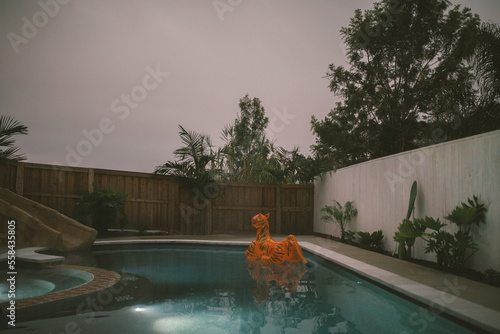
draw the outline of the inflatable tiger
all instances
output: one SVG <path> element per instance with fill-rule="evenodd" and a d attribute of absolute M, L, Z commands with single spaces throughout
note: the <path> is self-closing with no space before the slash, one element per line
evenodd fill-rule
<path fill-rule="evenodd" d="M 270 213 L 264 215 L 260 213 L 252 218 L 252 224 L 257 230 L 256 240 L 252 242 L 245 253 L 248 259 L 252 261 L 260 257 L 261 261 L 265 263 L 280 264 L 285 261 L 296 262 L 302 261 L 303 263 L 307 263 L 303 256 L 302 251 L 295 236 L 289 235 L 284 241 L 275 241 L 270 237 L 268 220 Z"/>

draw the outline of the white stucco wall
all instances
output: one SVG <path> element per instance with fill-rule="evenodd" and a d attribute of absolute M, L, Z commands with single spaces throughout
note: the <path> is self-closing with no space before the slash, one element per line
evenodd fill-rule
<path fill-rule="evenodd" d="M 347 229 L 368 232 L 382 229 L 384 233 L 384 246 L 386 250 L 393 250 L 397 247 L 393 237 L 397 227 L 406 216 L 411 186 L 415 179 L 418 184 L 418 193 L 415 204 L 415 217 L 439 217 L 442 222 L 452 224 L 443 218 L 462 202 L 475 195 L 488 207 L 486 223 L 481 225 L 474 234 L 474 240 L 479 246 L 479 250 L 466 265 L 480 271 L 491 268 L 500 272 L 500 130 L 386 157 L 340 169 L 335 172 L 327 173 L 315 181 L 314 218 L 314 232 L 340 236 L 340 231 L 331 224 L 322 221 L 320 209 L 326 205 L 331 205 L 333 200 L 339 201 L 342 205 L 347 201 L 354 201 L 359 214 Z M 425 242 L 419 238 L 414 248 L 414 257 L 435 260 L 431 254 L 424 254 Z"/>

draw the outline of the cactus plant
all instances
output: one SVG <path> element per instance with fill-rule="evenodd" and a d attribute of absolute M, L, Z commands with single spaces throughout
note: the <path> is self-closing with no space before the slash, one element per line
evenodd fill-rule
<path fill-rule="evenodd" d="M 414 210 L 414 206 L 417 194 L 417 181 L 414 181 L 411 188 L 410 194 L 409 205 L 406 217 L 403 221 L 398 227 L 398 231 L 395 232 L 395 236 L 393 238 L 398 244 L 398 255 L 400 259 L 409 260 L 412 256 L 412 248 L 414 244 L 417 237 L 421 236 L 425 228 L 420 225 L 420 224 L 412 222 L 410 219 Z"/>

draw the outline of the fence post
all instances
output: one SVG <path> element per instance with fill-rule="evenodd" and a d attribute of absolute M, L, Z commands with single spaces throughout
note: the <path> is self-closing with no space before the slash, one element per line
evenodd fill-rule
<path fill-rule="evenodd" d="M 91 194 L 94 190 L 94 169 L 90 168 L 88 170 L 88 190 Z"/>
<path fill-rule="evenodd" d="M 168 180 L 168 215 L 167 226 L 169 235 L 174 234 L 176 220 L 179 218 L 177 213 L 179 209 L 178 202 L 179 204 L 179 183 Z"/>
<path fill-rule="evenodd" d="M 21 196 L 23 196 L 24 182 L 24 163 L 20 162 L 17 163 L 16 180 L 16 193 Z"/>
<path fill-rule="evenodd" d="M 281 218 L 282 214 L 281 201 L 281 186 L 282 185 L 278 184 L 276 186 L 276 218 L 275 216 L 276 222 L 276 234 L 281 234 Z"/>

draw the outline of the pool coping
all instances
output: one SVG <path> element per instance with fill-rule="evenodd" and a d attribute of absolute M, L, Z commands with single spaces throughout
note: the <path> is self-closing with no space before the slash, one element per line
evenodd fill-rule
<path fill-rule="evenodd" d="M 36 263 L 37 264 L 47 265 L 58 264 L 64 262 L 64 257 L 62 256 L 50 255 L 38 253 L 51 249 L 48 247 L 26 247 L 24 248 L 16 249 L 15 257 L 18 262 Z M 4 252 L 6 253 L 0 254 L 0 262 L 6 261 L 8 258 L 8 252 Z"/>
<path fill-rule="evenodd" d="M 456 282 L 451 282 L 447 291 L 437 289 L 401 276 L 392 272 L 377 267 L 336 252 L 332 250 L 307 242 L 299 242 L 302 248 L 312 253 L 348 269 L 377 283 L 417 301 L 424 304 L 428 310 L 438 313 L 444 313 L 452 316 L 483 330 L 494 333 L 500 333 L 500 312 L 491 309 L 473 302 L 463 299 L 458 296 L 453 294 L 453 286 Z"/>
<path fill-rule="evenodd" d="M 425 305 L 428 310 L 439 314 L 444 313 L 480 329 L 492 333 L 500 333 L 500 312 L 491 309 L 473 302 L 464 299 L 454 294 L 454 282 L 450 282 L 448 289 L 439 290 L 391 272 L 352 258 L 329 249 L 306 241 L 299 241 L 300 246 L 311 253 L 321 257 L 362 276 L 380 285 L 421 303 Z M 116 240 L 96 241 L 94 245 L 139 244 L 193 244 L 245 246 L 249 245 L 249 241 L 236 241 L 181 239 L 130 239 L 128 240 Z"/>
<path fill-rule="evenodd" d="M 98 292 L 111 287 L 120 281 L 121 275 L 115 272 L 100 268 L 92 267 L 87 267 L 72 265 L 59 264 L 48 268 L 55 269 L 59 269 L 57 268 L 81 271 L 89 274 L 93 277 L 89 281 L 72 288 L 67 289 L 32 297 L 15 300 L 15 308 L 18 310 L 23 310 L 29 308 L 31 311 L 33 307 L 45 306 L 45 304 L 82 297 Z M 7 314 L 7 308 L 9 304 L 9 301 L 2 303 L 1 309 L 4 314 Z"/>

